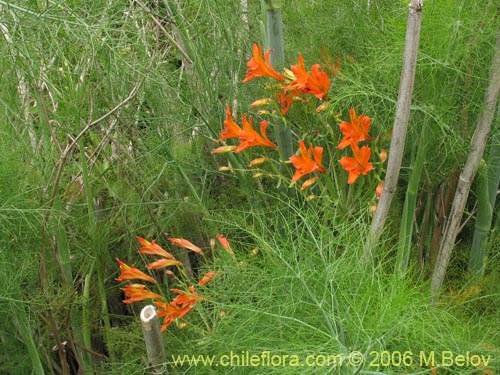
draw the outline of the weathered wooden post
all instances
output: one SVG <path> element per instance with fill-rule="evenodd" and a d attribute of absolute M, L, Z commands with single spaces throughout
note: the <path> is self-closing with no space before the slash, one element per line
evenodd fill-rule
<path fill-rule="evenodd" d="M 145 343 L 146 345 L 148 366 L 150 366 L 151 374 L 168 374 L 166 366 L 165 352 L 162 334 L 161 334 L 159 317 L 154 306 L 152 305 L 146 305 L 141 311 L 140 316 Z"/>

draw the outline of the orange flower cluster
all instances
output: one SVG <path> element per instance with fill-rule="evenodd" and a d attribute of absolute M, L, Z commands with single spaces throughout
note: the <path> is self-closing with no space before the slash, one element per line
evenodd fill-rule
<path fill-rule="evenodd" d="M 233 151 L 236 153 L 240 152 L 250 147 L 259 146 L 274 148 L 278 147 L 272 142 L 271 142 L 267 136 L 266 131 L 268 124 L 267 120 L 262 121 L 260 127 L 261 135 L 253 129 L 252 118 L 248 120 L 245 113 L 242 118 L 243 129 L 237 124 L 233 120 L 229 106 L 226 106 L 226 120 L 223 122 L 225 129 L 221 131 L 221 137 L 216 142 L 228 139 L 237 138 L 240 140 L 240 145 Z M 223 146 L 212 151 L 215 154 L 228 151 L 227 146 Z"/>
<path fill-rule="evenodd" d="M 196 292 L 193 286 L 189 286 L 189 292 L 187 292 L 174 288 L 170 290 L 177 295 L 172 301 L 168 303 L 157 301 L 153 303 L 160 308 L 156 311 L 160 317 L 164 317 L 163 323 L 161 329 L 162 332 L 166 330 L 175 320 L 184 317 L 193 307 L 197 303 L 205 299 L 205 298 Z"/>
<path fill-rule="evenodd" d="M 156 306 L 160 308 L 158 311 L 159 316 L 165 317 L 162 327 L 162 332 L 175 320 L 184 316 L 191 310 L 194 305 L 205 298 L 196 292 L 193 286 L 188 287 L 189 292 L 183 291 L 179 289 L 172 289 L 172 292 L 177 295 L 170 303 L 162 302 L 163 296 L 159 294 L 149 291 L 143 284 L 131 284 L 120 289 L 125 293 L 126 299 L 122 302 L 129 304 L 149 299 L 153 299 Z M 148 264 L 147 269 L 161 269 L 170 266 L 182 266 L 182 263 L 174 258 L 174 256 L 165 250 L 153 240 L 150 242 L 141 237 L 137 236 L 137 239 L 141 246 L 139 250 L 140 254 L 157 255 L 161 258 Z M 156 280 L 133 266 L 129 266 L 117 258 L 120 267 L 121 275 L 115 280 L 120 281 L 142 280 L 154 283 Z M 198 254 L 203 254 L 203 250 L 186 239 L 180 238 L 168 238 L 172 244 L 188 249 Z M 199 280 L 198 285 L 203 286 L 210 282 L 217 272 L 208 272 Z M 166 271 L 167 274 L 172 274 L 172 271 Z"/>
<path fill-rule="evenodd" d="M 297 96 L 301 93 L 314 95 L 319 99 L 325 100 L 330 88 L 330 80 L 327 74 L 321 68 L 320 64 L 314 64 L 311 68 L 311 72 L 307 72 L 302 54 L 298 54 L 298 63 L 290 68 L 292 70 L 287 70 L 285 75 L 277 72 L 272 66 L 269 59 L 270 50 L 266 51 L 263 59 L 262 56 L 262 48 L 255 44 L 253 46 L 253 57 L 247 62 L 247 74 L 242 82 L 247 82 L 254 78 L 263 77 L 269 77 L 275 79 L 281 83 L 282 90 L 276 94 L 276 98 L 280 104 L 282 115 L 286 114 L 293 101 L 293 97 Z"/>
<path fill-rule="evenodd" d="M 369 161 L 371 154 L 371 148 L 367 146 L 358 147 L 358 143 L 362 141 L 370 141 L 371 137 L 368 133 L 370 125 L 371 119 L 367 116 L 362 115 L 358 117 L 353 107 L 350 110 L 350 115 L 351 123 L 344 121 L 339 125 L 341 131 L 344 135 L 344 137 L 336 147 L 340 149 L 350 146 L 355 157 L 342 157 L 339 161 L 342 167 L 349 172 L 348 179 L 348 184 L 352 184 L 357 180 L 360 175 L 367 175 L 369 171 L 375 169 Z"/>
<path fill-rule="evenodd" d="M 325 72 L 319 64 L 312 65 L 311 70 L 307 71 L 303 56 L 299 53 L 297 64 L 292 66 L 289 70 L 285 69 L 284 74 L 277 72 L 270 63 L 270 50 L 266 51 L 262 57 L 262 48 L 254 44 L 252 57 L 247 64 L 247 72 L 243 82 L 247 82 L 257 77 L 268 77 L 278 81 L 277 87 L 280 88 L 274 97 L 281 107 L 281 111 L 284 116 L 296 97 L 303 95 L 312 95 L 321 100 L 325 100 L 330 88 L 330 80 L 326 71 L 335 76 L 339 74 L 340 64 L 338 60 L 334 63 L 330 62 L 331 58 L 328 56 Z M 364 115 L 357 115 L 355 110 L 351 107 L 350 114 L 350 122 L 344 121 L 339 124 L 343 137 L 336 148 L 343 149 L 349 146 L 353 153 L 353 157 L 342 157 L 339 161 L 342 167 L 349 172 L 348 179 L 348 184 L 352 184 L 362 175 L 366 175 L 375 167 L 370 163 L 371 151 L 369 145 L 358 146 L 360 142 L 373 140 L 369 133 L 371 118 Z M 267 137 L 266 131 L 268 124 L 267 120 L 261 122 L 260 134 L 253 129 L 251 117 L 248 121 L 246 113 L 242 117 L 242 128 L 234 122 L 229 106 L 226 106 L 226 118 L 223 129 L 217 142 L 228 139 L 237 138 L 240 142 L 238 146 L 223 146 L 211 151 L 215 154 L 233 151 L 237 153 L 254 146 L 261 146 L 274 148 L 278 147 Z M 290 182 L 295 183 L 304 176 L 317 172 L 326 174 L 327 170 L 322 164 L 323 147 L 311 145 L 307 148 L 304 141 L 300 140 L 298 153 L 290 157 L 290 162 L 296 170 Z M 269 98 L 255 100 L 250 107 L 255 108 L 267 105 L 273 100 Z M 318 180 L 318 176 L 312 176 L 303 183 L 301 189 L 305 190 L 311 186 Z M 254 159 L 250 163 L 251 168 L 267 160 L 266 156 Z M 316 108 L 317 112 L 323 112 L 331 104 L 326 101 Z M 377 187 L 376 195 L 381 195 L 381 188 Z"/>

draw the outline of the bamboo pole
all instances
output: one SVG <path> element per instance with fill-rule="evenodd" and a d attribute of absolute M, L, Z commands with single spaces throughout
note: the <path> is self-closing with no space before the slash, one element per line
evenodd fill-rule
<path fill-rule="evenodd" d="M 469 261 L 469 272 L 473 275 L 483 276 L 486 264 L 486 260 L 488 255 L 488 240 L 493 220 L 493 210 L 495 206 L 497 192 L 500 182 L 500 105 L 498 105 L 494 130 L 492 129 L 493 134 L 491 138 L 489 158 L 486 158 L 486 165 L 483 172 L 479 166 L 479 170 L 478 199 L 478 208 L 475 228 Z"/>
<path fill-rule="evenodd" d="M 285 55 L 284 52 L 284 41 L 283 30 L 282 13 L 281 9 L 282 5 L 282 0 L 265 0 L 267 15 L 267 35 L 268 47 L 271 51 L 270 56 L 270 60 L 271 64 L 276 70 L 281 71 L 284 66 Z M 286 161 L 294 154 L 291 130 L 284 124 L 279 124 L 275 124 L 277 143 L 279 153 L 282 160 Z"/>
<path fill-rule="evenodd" d="M 431 292 L 434 299 L 438 295 L 442 286 L 455 241 L 460 229 L 461 221 L 472 183 L 481 162 L 493 120 L 500 90 L 500 32 L 496 41 L 495 52 L 489 74 L 489 83 L 485 93 L 484 102 L 483 107 L 479 116 L 468 157 L 462 172 L 460 176 L 448 222 L 445 228 L 445 232 L 440 244 L 438 257 L 435 265 L 431 283 Z"/>
<path fill-rule="evenodd" d="M 411 0 L 409 10 L 403 59 L 403 64 L 394 123 L 387 168 L 383 191 L 376 209 L 372 222 L 364 253 L 364 262 L 371 260 L 375 253 L 388 213 L 397 184 L 403 156 L 405 141 L 410 113 L 410 109 L 413 90 L 420 36 L 423 0 Z"/>
<path fill-rule="evenodd" d="M 141 311 L 140 316 L 147 353 L 148 361 L 148 366 L 150 366 L 151 374 L 168 374 L 165 364 L 165 351 L 163 339 L 160 328 L 160 323 L 159 318 L 153 305 L 146 305 Z"/>

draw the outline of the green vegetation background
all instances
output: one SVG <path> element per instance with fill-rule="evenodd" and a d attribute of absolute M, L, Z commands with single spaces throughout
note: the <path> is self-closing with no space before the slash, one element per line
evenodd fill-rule
<path fill-rule="evenodd" d="M 0 313 L 0 374 L 58 373 L 54 338 L 47 322 L 53 318 L 63 339 L 85 344 L 84 330 L 90 332 L 93 355 L 76 348 L 98 374 L 145 374 L 145 351 L 137 316 L 139 308 L 122 305 L 115 256 L 140 266 L 145 261 L 137 255 L 136 235 L 160 241 L 162 233 L 183 237 L 206 248 L 215 233 L 225 233 L 236 252 L 236 261 L 222 251 L 213 253 L 213 264 L 200 264 L 191 259 L 196 270 L 214 269 L 220 273 L 208 290 L 211 299 L 188 318 L 189 326 L 181 330 L 174 325 L 164 334 L 168 354 L 215 354 L 271 351 L 284 354 L 339 353 L 349 350 L 430 351 L 450 350 L 460 355 L 468 351 L 491 356 L 490 371 L 500 372 L 500 312 L 498 227 L 492 237 L 487 274 L 480 284 L 469 282 L 465 273 L 473 226 L 466 226 L 452 261 L 446 296 L 438 306 L 429 305 L 425 272 L 420 272 L 416 254 L 412 262 L 413 271 L 405 282 L 392 276 L 399 211 L 422 123 L 431 123 L 430 152 L 426 158 L 426 174 L 423 192 L 437 193 L 452 170 L 463 162 L 481 105 L 498 24 L 498 8 L 493 1 L 428 1 L 425 5 L 413 109 L 401 182 L 378 267 L 369 275 L 358 270 L 357 263 L 370 219 L 367 206 L 356 214 L 294 193 L 292 200 L 284 199 L 274 181 L 251 182 L 234 174 L 217 172 L 227 157 L 210 155 L 224 118 L 224 106 L 237 100 L 242 113 L 263 89 L 260 83 L 241 84 L 253 42 L 263 44 L 260 3 L 249 2 L 244 21 L 240 2 L 210 0 L 182 1 L 179 14 L 169 15 L 163 1 L 25 1 L 0 2 L 0 108 Z M 332 89 L 332 101 L 345 120 L 351 106 L 372 117 L 374 135 L 390 131 L 397 95 L 407 13 L 407 1 L 318 1 L 285 0 L 284 12 L 286 65 L 295 64 L 297 54 L 302 52 L 308 66 L 324 58 L 320 50 L 341 58 L 343 75 Z M 317 368 L 256 368 L 251 373 L 317 373 Z M 221 369 L 177 367 L 177 373 L 221 373 Z M 439 370 L 440 374 L 476 374 L 477 369 L 454 367 Z M 195 65 L 188 64 L 175 43 L 180 33 L 189 42 L 179 47 L 187 52 Z M 67 155 L 63 152 L 87 124 L 93 124 Z M 401 368 L 366 369 L 379 374 L 400 374 Z M 296 112 L 296 121 L 309 122 L 307 114 Z M 227 373 L 247 373 L 251 369 L 234 368 Z M 417 366 L 403 370 L 413 374 L 423 370 Z M 234 161 L 244 166 L 250 155 Z M 344 373 L 345 369 L 330 369 L 332 373 Z"/>

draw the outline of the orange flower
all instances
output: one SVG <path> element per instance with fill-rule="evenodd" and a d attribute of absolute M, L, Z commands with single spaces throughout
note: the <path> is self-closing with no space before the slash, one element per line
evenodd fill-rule
<path fill-rule="evenodd" d="M 265 120 L 261 122 L 260 129 L 262 135 L 258 134 L 253 128 L 251 116 L 249 122 L 247 119 L 247 114 L 243 114 L 242 119 L 243 128 L 241 128 L 236 124 L 232 118 L 229 106 L 226 106 L 226 119 L 224 122 L 225 129 L 221 131 L 221 137 L 216 142 L 232 138 L 238 138 L 240 142 L 239 146 L 235 148 L 234 152 L 237 153 L 242 151 L 249 147 L 260 146 L 275 148 L 278 147 L 267 138 L 266 130 L 269 123 Z M 214 154 L 232 151 L 234 146 L 223 146 L 211 152 Z"/>
<path fill-rule="evenodd" d="M 285 91 L 281 91 L 275 94 L 276 99 L 280 105 L 281 107 L 281 111 L 282 115 L 286 115 L 289 109 L 293 102 L 293 97 Z"/>
<path fill-rule="evenodd" d="M 193 244 L 189 241 L 182 238 L 169 238 L 169 240 L 172 244 L 191 250 L 198 254 L 203 254 L 203 251 L 197 246 Z"/>
<path fill-rule="evenodd" d="M 234 253 L 231 247 L 229 242 L 226 237 L 220 234 L 217 234 L 216 237 L 219 242 L 224 249 L 231 255 L 234 256 Z"/>
<path fill-rule="evenodd" d="M 201 285 L 205 285 L 211 281 L 213 277 L 217 274 L 217 272 L 209 271 L 204 275 L 202 279 L 199 280 L 198 285 L 203 286 Z"/>
<path fill-rule="evenodd" d="M 253 57 L 248 61 L 247 66 L 247 71 L 246 76 L 242 82 L 244 83 L 254 78 L 266 76 L 267 77 L 273 78 L 281 82 L 285 79 L 284 75 L 277 72 L 271 65 L 269 57 L 271 50 L 266 51 L 263 60 L 261 48 L 257 44 L 253 44 Z"/>
<path fill-rule="evenodd" d="M 261 121 L 260 129 L 261 135 L 258 134 L 253 128 L 252 122 L 252 118 L 247 122 L 247 116 L 245 113 L 242 118 L 243 129 L 240 133 L 239 140 L 240 138 L 240 145 L 236 148 L 235 153 L 241 152 L 247 148 L 257 146 L 261 146 L 265 147 L 276 148 L 277 146 L 269 140 L 267 136 L 266 131 L 268 124 L 265 120 Z"/>
<path fill-rule="evenodd" d="M 306 94 L 311 94 L 315 96 L 319 99 L 325 99 L 326 96 L 330 88 L 330 80 L 327 74 L 321 70 L 320 64 L 316 64 L 311 67 L 311 73 L 308 73 L 305 67 L 303 56 L 299 53 L 298 60 L 298 64 L 291 67 L 291 69 L 296 79 L 284 88 L 287 90 L 297 89 Z"/>
<path fill-rule="evenodd" d="M 121 259 L 116 258 L 116 259 L 120 266 L 121 273 L 119 277 L 114 280 L 120 281 L 134 280 L 139 279 L 151 282 L 155 282 L 155 279 L 152 277 L 143 273 L 143 272 L 136 268 L 132 266 L 129 266 L 120 260 Z"/>
<path fill-rule="evenodd" d="M 174 259 L 167 259 L 163 258 L 149 264 L 147 266 L 148 269 L 159 269 L 170 266 L 175 266 L 183 264 L 179 261 Z"/>
<path fill-rule="evenodd" d="M 150 242 L 139 236 L 136 237 L 141 246 L 142 246 L 139 250 L 139 252 L 143 254 L 158 255 L 168 259 L 174 259 L 173 255 L 164 250 L 162 247 L 157 244 L 156 244 L 154 240 Z"/>
<path fill-rule="evenodd" d="M 227 104 L 226 109 L 226 120 L 223 122 L 225 129 L 221 131 L 220 135 L 222 136 L 215 142 L 220 142 L 220 141 L 233 138 L 237 138 L 239 137 L 242 130 L 233 120 L 232 117 L 230 108 Z"/>
<path fill-rule="evenodd" d="M 122 301 L 126 304 L 129 304 L 147 299 L 159 299 L 164 298 L 160 295 L 152 292 L 146 289 L 144 285 L 140 284 L 132 284 L 120 289 L 125 292 L 125 296 L 129 298 Z"/>
<path fill-rule="evenodd" d="M 350 145 L 355 144 L 361 141 L 370 141 L 372 138 L 368 133 L 370 126 L 371 119 L 367 116 L 362 115 L 358 117 L 355 111 L 352 107 L 350 110 L 350 115 L 351 123 L 344 121 L 339 125 L 341 131 L 344 135 L 344 138 L 340 142 L 336 148 L 342 149 Z"/>
<path fill-rule="evenodd" d="M 204 299 L 204 297 L 197 293 L 192 285 L 189 288 L 189 292 L 174 288 L 170 290 L 177 295 L 172 302 L 173 302 L 182 307 L 193 306 Z M 182 315 L 178 317 L 182 317 Z"/>
<path fill-rule="evenodd" d="M 373 165 L 369 161 L 371 153 L 371 149 L 367 146 L 364 146 L 358 149 L 357 145 L 353 144 L 354 157 L 345 157 L 341 158 L 339 162 L 345 170 L 349 172 L 348 179 L 348 184 L 353 184 L 361 174 L 366 175 L 370 171 L 374 169 Z"/>
<path fill-rule="evenodd" d="M 154 304 L 160 308 L 157 311 L 159 317 L 163 316 L 164 318 L 163 323 L 161 329 L 162 332 L 166 330 L 173 322 L 175 320 L 182 314 L 183 316 L 190 310 L 190 306 L 186 312 L 186 309 L 178 306 L 175 302 L 166 303 L 155 301 Z"/>
<path fill-rule="evenodd" d="M 323 167 L 321 163 L 323 151 L 323 148 L 318 146 L 314 147 L 314 151 L 312 145 L 307 149 L 302 139 L 299 143 L 299 145 L 301 156 L 296 155 L 292 155 L 290 159 L 294 167 L 297 169 L 291 181 L 295 182 L 305 175 L 316 172 L 326 173 L 327 170 Z M 314 156 L 314 160 L 310 157 L 312 152 Z"/>

